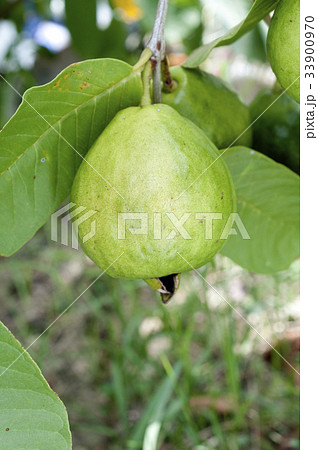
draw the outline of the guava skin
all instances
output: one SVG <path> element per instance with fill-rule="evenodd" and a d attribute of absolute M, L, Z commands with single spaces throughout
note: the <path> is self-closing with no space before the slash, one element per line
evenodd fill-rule
<path fill-rule="evenodd" d="M 190 120 L 203 130 L 210 140 L 219 148 L 226 148 L 232 145 L 236 145 L 250 146 L 252 141 L 252 133 L 250 128 L 248 128 L 251 123 L 247 106 L 241 102 L 236 93 L 227 88 L 221 79 L 197 69 L 187 69 L 177 66 L 170 69 L 171 75 L 177 86 L 172 92 L 162 94 L 162 102 L 171 106 L 175 109 L 182 115 Z M 234 144 L 233 143 L 238 138 Z"/>
<path fill-rule="evenodd" d="M 299 0 L 280 0 L 278 5 L 271 20 L 267 38 L 267 52 L 269 61 L 273 71 L 282 87 L 287 90 L 287 94 L 291 96 L 295 101 L 300 102 L 300 78 L 293 84 L 300 74 L 300 4 Z"/>
<path fill-rule="evenodd" d="M 156 278 L 197 268 L 208 262 L 226 241 L 220 237 L 229 215 L 236 210 L 236 198 L 231 176 L 217 149 L 200 129 L 167 105 L 158 104 L 141 107 L 130 107 L 118 113 L 92 146 L 76 174 L 71 193 L 71 201 L 97 213 L 79 225 L 79 240 L 84 251 L 98 266 L 114 278 L 139 279 Z M 125 239 L 118 239 L 118 213 L 148 213 L 148 234 L 131 234 L 129 228 L 140 231 L 141 220 L 127 220 Z M 174 213 L 179 220 L 186 212 L 192 214 L 183 225 L 192 239 L 184 239 L 179 233 L 167 239 L 170 233 L 175 229 L 166 213 Z M 211 213 L 223 213 L 222 220 L 213 220 L 213 239 L 205 239 L 205 219 L 195 219 L 195 213 Z M 158 237 L 158 231 L 154 232 L 154 212 L 162 215 L 162 238 Z M 96 220 L 96 234 L 84 243 L 82 238 L 90 232 L 92 220 Z M 186 190 L 179 199 L 179 195 Z"/>
<path fill-rule="evenodd" d="M 271 89 L 264 89 L 256 96 L 250 105 L 250 111 L 252 120 L 257 119 L 253 125 L 253 148 L 270 157 L 276 161 L 285 165 L 295 172 L 299 174 L 300 168 L 300 109 L 298 104 L 284 93 L 279 98 L 280 93 L 275 92 Z"/>

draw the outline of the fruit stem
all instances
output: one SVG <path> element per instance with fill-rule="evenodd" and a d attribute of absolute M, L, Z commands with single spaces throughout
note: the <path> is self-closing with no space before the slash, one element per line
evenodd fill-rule
<path fill-rule="evenodd" d="M 151 60 L 153 63 L 153 93 L 154 103 L 161 103 L 161 62 L 164 58 L 165 54 L 164 29 L 168 5 L 168 0 L 158 0 L 157 11 L 151 38 L 146 46 L 148 48 L 152 51 L 152 55 Z"/>
<path fill-rule="evenodd" d="M 140 106 L 143 107 L 151 104 L 151 89 L 150 89 L 152 73 L 151 63 L 149 60 L 146 64 L 142 73 L 143 94 L 142 95 Z"/>
<path fill-rule="evenodd" d="M 136 71 L 143 70 L 144 67 L 147 62 L 148 62 L 152 55 L 152 51 L 148 48 L 145 48 L 142 53 L 137 63 L 134 65 L 133 70 Z"/>

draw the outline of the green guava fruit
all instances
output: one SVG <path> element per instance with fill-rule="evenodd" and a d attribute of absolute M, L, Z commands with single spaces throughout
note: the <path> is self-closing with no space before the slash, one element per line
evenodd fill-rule
<path fill-rule="evenodd" d="M 256 121 L 253 125 L 253 143 L 252 147 L 262 153 L 285 165 L 295 172 L 299 174 L 300 166 L 300 114 L 299 105 L 293 100 L 285 94 L 279 97 L 280 93 L 270 89 L 264 89 L 255 97 L 250 106 L 251 119 Z"/>
<path fill-rule="evenodd" d="M 78 228 L 79 241 L 86 254 L 101 268 L 113 277 L 131 279 L 152 279 L 180 273 L 205 265 L 226 242 L 222 233 L 228 220 L 236 209 L 236 199 L 231 176 L 217 149 L 200 129 L 169 106 L 160 104 L 141 107 L 130 107 L 119 112 L 94 143 L 79 168 L 72 187 L 71 201 L 87 209 L 83 213 L 90 211 L 93 215 L 82 222 Z"/>
<path fill-rule="evenodd" d="M 281 85 L 295 101 L 300 102 L 300 70 L 300 4 L 299 0 L 280 0 L 272 18 L 270 24 L 267 39 L 267 53 L 272 69 Z"/>
<path fill-rule="evenodd" d="M 227 88 L 222 80 L 212 75 L 197 69 L 187 69 L 177 66 L 171 68 L 171 75 L 174 82 L 171 91 L 167 87 L 165 92 L 162 93 L 162 102 L 171 106 L 202 129 L 213 143 L 219 148 L 226 148 L 232 145 L 235 140 L 235 145 L 251 146 L 252 134 L 250 127 L 250 120 L 248 108 L 241 102 L 236 93 Z"/>

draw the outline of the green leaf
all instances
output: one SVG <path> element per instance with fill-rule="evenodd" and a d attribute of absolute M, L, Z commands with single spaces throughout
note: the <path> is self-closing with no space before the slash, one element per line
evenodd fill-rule
<path fill-rule="evenodd" d="M 246 33 L 256 26 L 257 23 L 268 15 L 278 4 L 279 0 L 256 0 L 253 4 L 246 18 L 222 36 L 194 50 L 183 64 L 184 67 L 191 68 L 197 67 L 206 60 L 213 48 L 231 44 L 237 40 Z"/>
<path fill-rule="evenodd" d="M 76 51 L 85 58 L 91 58 L 107 56 L 108 57 L 114 57 L 122 59 L 127 59 L 129 55 L 124 44 L 127 34 L 124 24 L 120 21 L 113 17 L 106 29 L 99 29 L 97 23 L 97 0 L 65 0 L 65 7 L 66 23 L 71 34 L 72 38 L 72 43 Z"/>
<path fill-rule="evenodd" d="M 243 239 L 240 233 L 230 236 L 221 253 L 248 270 L 257 273 L 272 273 L 286 269 L 299 255 L 299 210 L 300 206 L 299 187 L 299 176 L 284 166 L 257 152 L 244 147 L 233 147 L 225 152 L 222 157 L 228 165 L 233 178 L 238 200 L 238 213 L 251 239 Z"/>
<path fill-rule="evenodd" d="M 5 326 L 0 321 L 0 450 L 38 450 L 42 449 L 51 450 L 64 450 L 71 449 L 71 438 L 66 409 L 57 394 L 53 392 L 42 375 L 37 365 Z"/>
<path fill-rule="evenodd" d="M 264 34 L 264 27 L 262 27 L 262 23 L 258 23 L 250 32 L 246 33 L 243 37 L 233 44 L 233 51 L 239 54 L 244 54 L 245 57 L 250 60 L 256 60 L 266 64 L 267 59 L 266 54 L 266 37 L 267 29 Z"/>
<path fill-rule="evenodd" d="M 98 30 L 96 21 L 97 15 L 97 11 L 96 0 L 65 0 L 65 8 L 66 24 L 71 34 L 74 47 L 85 57 L 99 57 L 99 38 L 100 30 Z"/>
<path fill-rule="evenodd" d="M 64 70 L 51 82 L 43 86 L 32 88 L 25 93 L 22 104 L 0 134 L 0 254 L 7 256 L 11 255 L 33 236 L 70 192 L 74 176 L 82 158 L 105 127 L 119 110 L 139 103 L 142 89 L 140 75 L 132 70 L 131 66 L 121 61 L 110 59 L 97 59 L 84 61 L 70 66 Z"/>
<path fill-rule="evenodd" d="M 161 426 L 161 425 L 165 418 L 165 414 L 168 404 L 171 399 L 176 383 L 180 376 L 182 368 L 180 360 L 175 366 L 172 373 L 161 381 L 153 395 L 149 400 L 148 404 L 135 427 L 131 438 L 128 443 L 133 448 L 141 448 L 143 437 L 145 432 L 150 425 L 156 423 Z"/>

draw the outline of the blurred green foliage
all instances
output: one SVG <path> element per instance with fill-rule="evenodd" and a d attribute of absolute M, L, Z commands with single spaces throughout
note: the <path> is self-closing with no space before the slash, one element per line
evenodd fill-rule
<path fill-rule="evenodd" d="M 14 0 L 8 1 L 0 0 L 0 36 L 4 36 L 0 44 L 0 73 L 21 94 L 31 86 L 48 82 L 61 70 L 70 63 L 87 58 L 110 57 L 124 60 L 132 64 L 136 62 L 151 32 L 156 9 L 156 2 L 147 0 L 88 0 Z M 179 52 L 188 52 L 201 44 L 203 28 L 201 11 L 202 7 L 199 0 L 173 0 L 170 5 L 166 31 L 167 42 L 169 46 L 176 46 Z M 21 100 L 20 96 L 1 79 L 0 84 L 0 126 L 4 125 L 14 112 Z M 54 31 L 48 27 L 53 24 L 61 27 Z"/>
<path fill-rule="evenodd" d="M 57 73 L 69 64 L 87 58 L 112 57 L 124 60 L 132 64 L 136 62 L 151 33 L 156 9 L 156 1 L 147 0 L 11 0 L 0 0 L 0 72 L 21 94 L 31 86 L 46 83 L 55 77 Z M 206 14 L 207 0 L 170 0 L 165 32 L 167 48 L 170 53 L 187 54 L 202 44 L 205 35 L 210 36 L 212 22 L 207 22 Z M 230 4 L 214 1 L 209 7 L 209 14 L 213 13 L 216 33 L 224 32 L 243 18 L 251 5 L 249 0 L 244 0 Z M 264 25 L 259 25 L 253 32 L 233 45 L 233 50 L 239 53 L 243 52 L 250 59 L 265 60 L 265 36 Z M 22 99 L 1 80 L 0 85 L 0 127 L 8 120 Z M 60 26 L 56 31 L 48 27 L 53 24 Z"/>
<path fill-rule="evenodd" d="M 268 348 L 254 330 L 193 271 L 183 276 L 180 290 L 167 306 L 162 304 L 159 296 L 142 281 L 117 280 L 104 275 L 28 350 L 39 365 L 49 383 L 60 396 L 68 410 L 75 449 L 157 449 L 269 449 L 298 448 L 298 376 L 277 354 L 268 352 Z M 54 243 L 49 245 L 49 225 L 42 229 L 15 257 L 1 261 L 0 315 L 2 319 L 24 346 L 28 345 L 100 275 L 100 269 L 90 263 L 83 253 Z M 293 344 L 284 338 L 285 331 L 297 326 L 295 307 L 298 290 L 298 261 L 287 271 L 271 276 L 250 274 L 219 255 L 213 263 L 200 269 L 201 275 L 272 343 L 294 367 L 298 368 L 298 353 Z M 157 447 L 142 447 L 150 437 L 155 438 Z M 158 437 L 153 422 L 159 427 Z"/>

